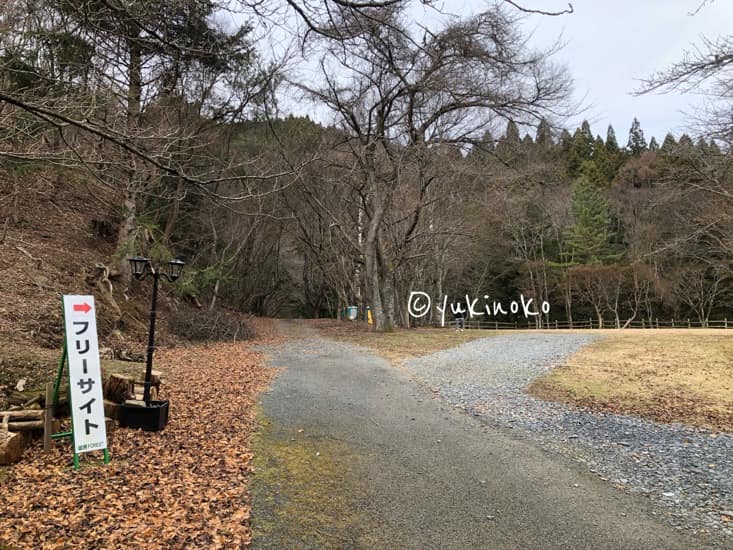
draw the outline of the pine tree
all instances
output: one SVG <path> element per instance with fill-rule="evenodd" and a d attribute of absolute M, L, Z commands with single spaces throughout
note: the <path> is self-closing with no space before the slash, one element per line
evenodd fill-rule
<path fill-rule="evenodd" d="M 539 146 L 544 149 L 550 148 L 554 144 L 552 135 L 552 131 L 548 122 L 543 118 L 540 122 L 537 128 L 536 138 L 535 143 Z"/>
<path fill-rule="evenodd" d="M 691 137 L 687 134 L 683 134 L 680 138 L 675 150 L 677 154 L 682 154 L 687 155 L 691 154 L 694 150 L 694 143 Z"/>
<path fill-rule="evenodd" d="M 614 128 L 609 124 L 607 131 L 607 135 L 605 145 L 607 152 L 614 155 L 619 152 L 619 148 Z"/>
<path fill-rule="evenodd" d="M 709 146 L 705 139 L 701 136 L 696 143 L 696 148 L 699 153 L 703 155 L 706 155 L 709 151 Z"/>
<path fill-rule="evenodd" d="M 488 129 L 470 151 L 469 158 L 476 160 L 481 160 L 491 158 L 494 156 L 491 154 L 495 151 L 495 143 L 491 133 Z"/>
<path fill-rule="evenodd" d="M 667 133 L 660 149 L 663 153 L 667 154 L 671 154 L 675 150 L 677 143 L 674 137 L 671 133 Z"/>
<path fill-rule="evenodd" d="M 587 176 L 583 175 L 574 181 L 571 203 L 571 210 L 574 221 L 568 236 L 570 263 L 575 264 L 593 264 L 606 263 L 617 259 L 618 255 L 614 253 L 612 244 L 614 236 L 610 209 L 598 186 L 593 183 Z"/>
<path fill-rule="evenodd" d="M 513 145 L 518 145 L 520 142 L 520 137 L 518 128 L 516 124 L 513 120 L 510 120 L 507 125 L 507 129 L 503 138 L 506 143 Z"/>
<path fill-rule="evenodd" d="M 572 144 L 572 136 L 567 129 L 563 129 L 560 136 L 560 143 L 563 153 L 567 154 L 569 151 Z"/>
<path fill-rule="evenodd" d="M 649 143 L 649 151 L 657 151 L 659 150 L 659 146 L 657 142 L 655 137 L 652 137 Z"/>
<path fill-rule="evenodd" d="M 647 149 L 647 144 L 638 119 L 634 117 L 629 133 L 629 138 L 627 148 L 631 153 L 632 155 L 637 156 Z"/>
<path fill-rule="evenodd" d="M 595 142 L 591 132 L 590 127 L 587 121 L 583 121 L 581 127 L 576 130 L 573 136 L 572 141 L 568 155 L 568 171 L 571 178 L 576 178 L 580 173 L 580 169 L 584 162 L 592 159 L 595 147 Z"/>
<path fill-rule="evenodd" d="M 508 161 L 517 156 L 519 152 L 521 141 L 519 131 L 516 124 L 512 119 L 507 123 L 507 128 L 504 136 L 500 138 L 497 144 L 496 151 L 498 156 Z"/>
<path fill-rule="evenodd" d="M 601 137 L 597 136 L 594 144 L 593 161 L 598 170 L 602 175 L 602 179 L 597 180 L 599 184 L 604 186 L 611 182 L 615 174 L 615 169 L 616 171 L 614 160 L 615 155 L 609 154 Z"/>

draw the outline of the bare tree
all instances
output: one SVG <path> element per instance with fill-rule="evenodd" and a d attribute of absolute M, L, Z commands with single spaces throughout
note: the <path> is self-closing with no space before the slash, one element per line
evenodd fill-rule
<path fill-rule="evenodd" d="M 467 144 L 476 142 L 497 118 L 537 121 L 549 111 L 560 112 L 569 93 L 569 82 L 563 70 L 549 63 L 549 52 L 531 52 L 517 29 L 517 19 L 497 7 L 470 18 L 450 22 L 437 31 L 425 30 L 419 38 L 401 24 L 403 4 L 396 2 L 387 8 L 365 12 L 347 9 L 338 11 L 331 20 L 341 29 L 338 35 L 321 35 L 320 85 L 293 83 L 314 100 L 331 108 L 345 134 L 360 177 L 354 181 L 363 197 L 363 208 L 366 215 L 364 243 L 366 283 L 377 330 L 389 329 L 392 314 L 390 280 L 399 257 L 394 253 L 411 240 L 420 224 L 434 179 L 428 175 L 436 146 L 443 144 Z M 409 211 L 393 218 L 391 213 L 399 187 L 413 181 L 415 198 Z M 398 218 L 403 226 L 401 241 L 389 249 L 385 237 L 385 223 Z"/>

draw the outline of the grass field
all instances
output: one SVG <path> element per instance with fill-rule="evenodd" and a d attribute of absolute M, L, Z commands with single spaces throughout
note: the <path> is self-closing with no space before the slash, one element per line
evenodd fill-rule
<path fill-rule="evenodd" d="M 595 334 L 602 333 L 605 338 L 588 346 L 569 358 L 566 364 L 532 383 L 527 391 L 538 397 L 610 412 L 634 415 L 665 422 L 677 422 L 733 433 L 733 333 L 722 330 L 684 330 L 655 330 L 591 331 Z"/>
<path fill-rule="evenodd" d="M 542 399 L 557 401 L 601 411 L 638 416 L 663 422 L 676 422 L 733 433 L 733 331 L 709 329 L 628 329 L 622 330 L 580 330 L 572 331 L 602 336 L 601 340 L 589 345 L 568 359 L 566 363 L 531 384 L 527 392 Z M 457 332 L 449 329 L 412 329 L 380 334 L 369 332 L 364 325 L 323 320 L 312 323 L 323 335 L 336 340 L 365 346 L 398 365 L 402 360 L 457 346 L 468 341 L 503 333 L 490 330 Z"/>
<path fill-rule="evenodd" d="M 403 360 L 458 346 L 469 341 L 496 335 L 502 333 L 492 330 L 467 330 L 460 332 L 450 329 L 421 328 L 417 329 L 396 329 L 392 332 L 382 333 L 371 332 L 364 323 L 347 323 L 329 320 L 320 320 L 309 323 L 320 331 L 324 336 L 339 341 L 363 346 L 372 349 L 379 355 L 388 359 L 397 365 Z"/>

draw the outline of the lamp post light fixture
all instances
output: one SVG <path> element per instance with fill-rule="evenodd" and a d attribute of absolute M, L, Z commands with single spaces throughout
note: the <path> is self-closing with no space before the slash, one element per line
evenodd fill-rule
<path fill-rule="evenodd" d="M 145 278 L 148 274 L 152 275 L 153 279 L 152 299 L 151 303 L 146 368 L 143 397 L 146 407 L 151 407 L 151 401 L 150 390 L 151 384 L 153 355 L 155 347 L 154 340 L 155 324 L 157 313 L 158 282 L 161 275 L 171 282 L 175 282 L 180 276 L 185 263 L 181 260 L 177 259 L 155 266 L 149 258 L 137 256 L 129 259 L 132 272 L 136 279 L 141 280 Z"/>

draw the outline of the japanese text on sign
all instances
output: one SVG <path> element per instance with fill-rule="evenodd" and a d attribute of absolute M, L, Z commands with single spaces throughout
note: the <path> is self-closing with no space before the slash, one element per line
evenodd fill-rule
<path fill-rule="evenodd" d="M 68 357 L 72 415 L 75 449 L 77 453 L 107 448 L 101 373 L 98 344 L 94 300 L 93 296 L 64 295 L 63 299 L 67 353 Z"/>

